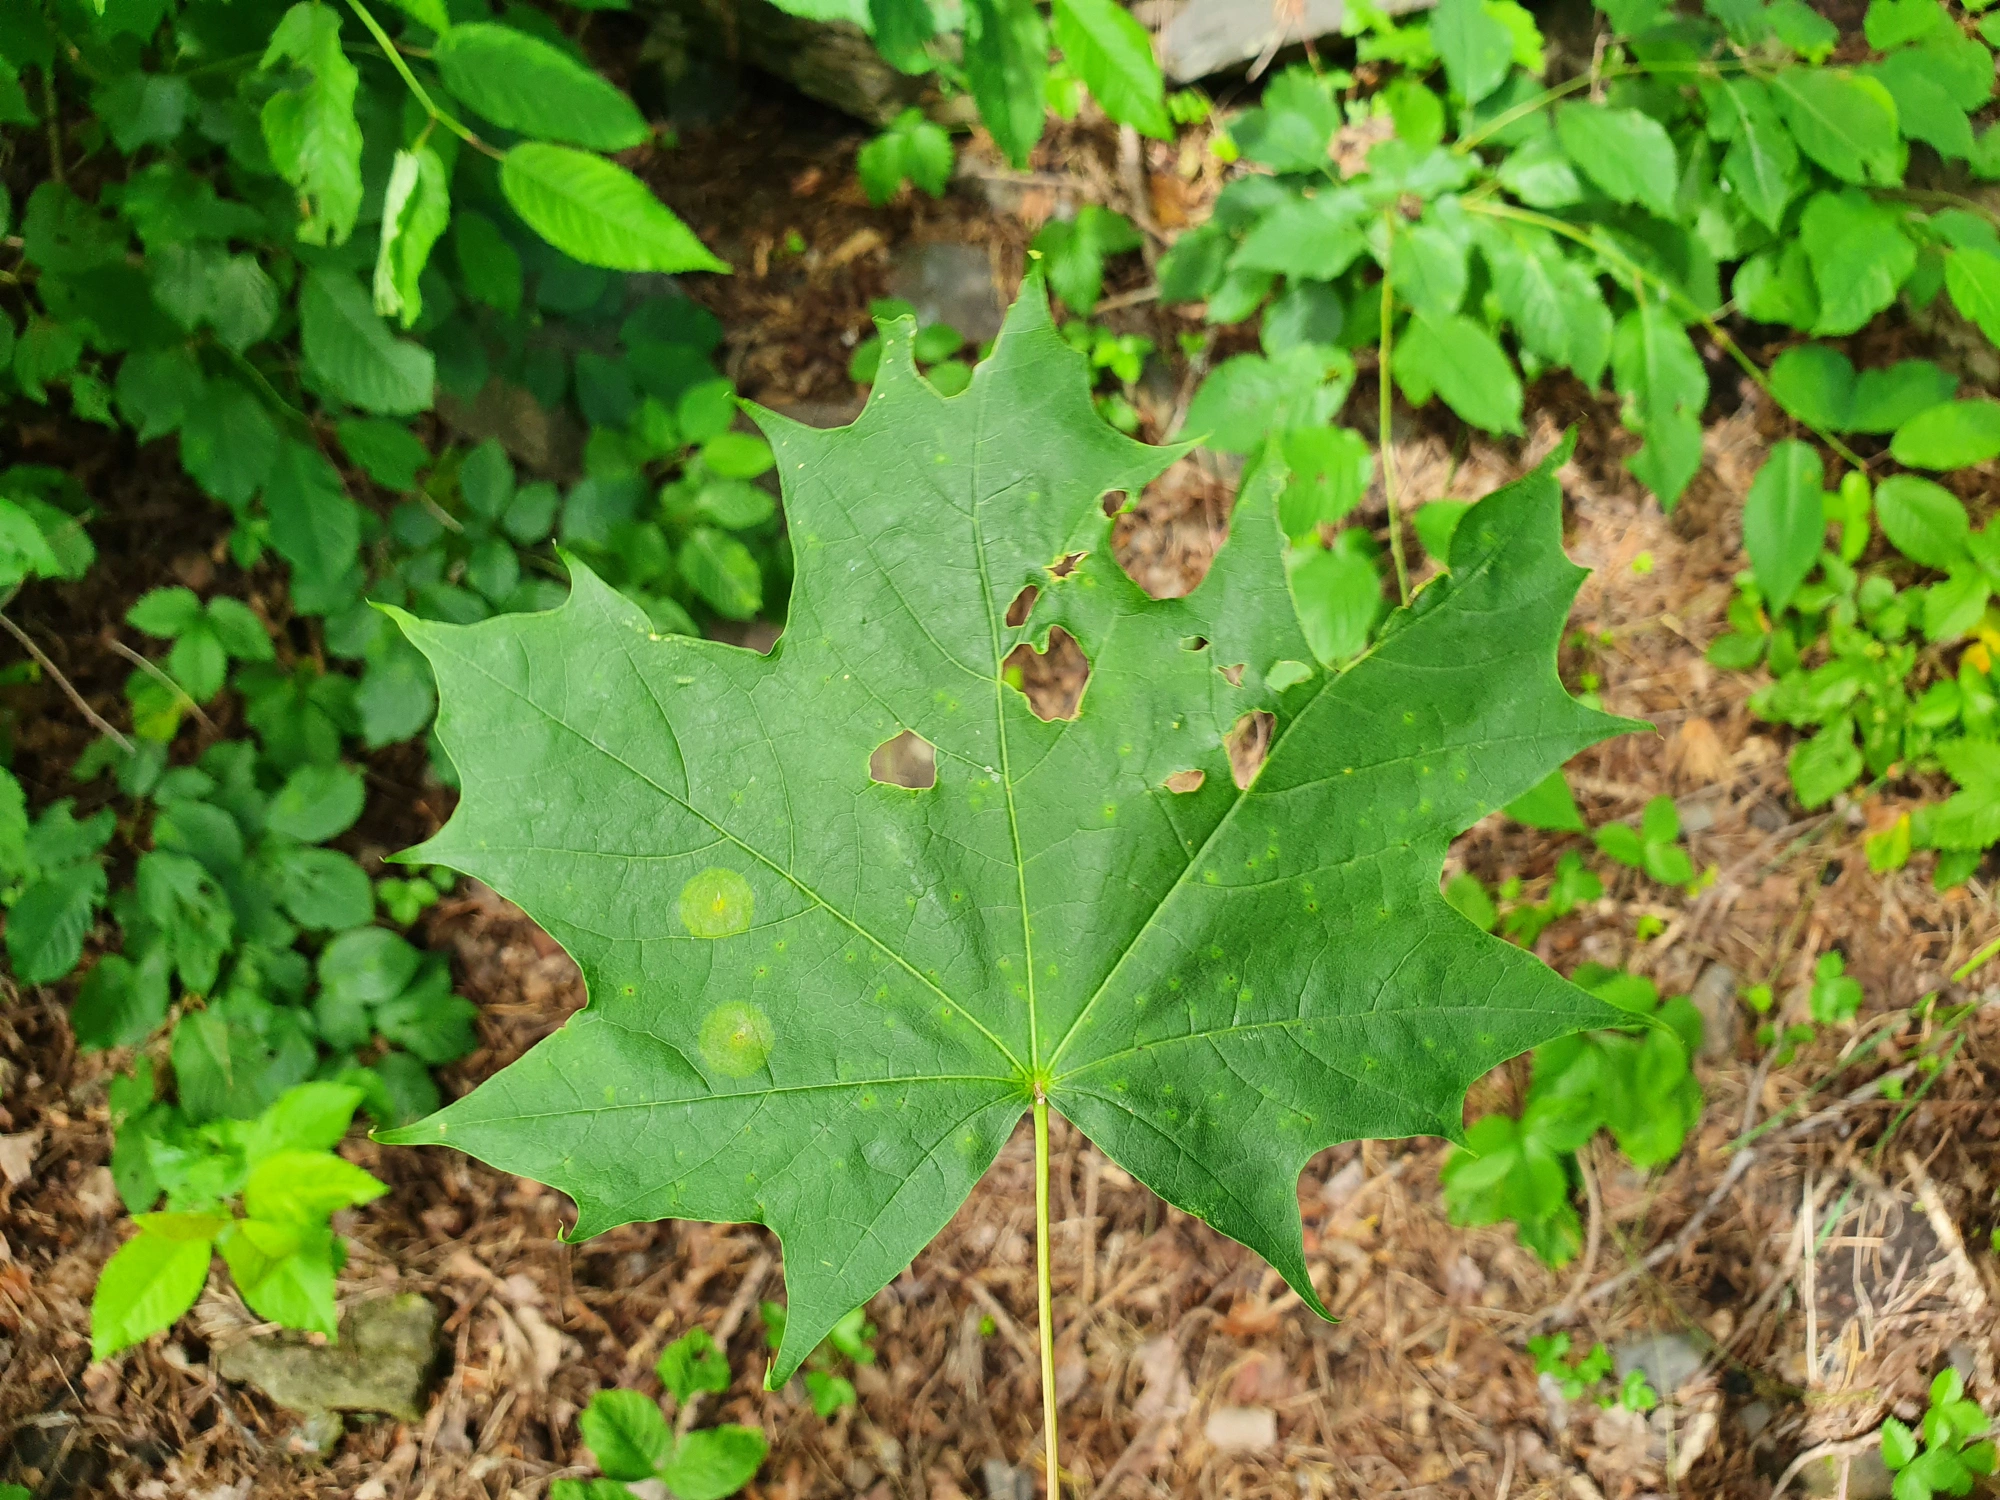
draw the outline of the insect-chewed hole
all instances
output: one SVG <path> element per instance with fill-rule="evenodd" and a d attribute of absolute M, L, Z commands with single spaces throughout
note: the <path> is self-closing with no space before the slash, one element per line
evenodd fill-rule
<path fill-rule="evenodd" d="M 1200 635 L 1191 635 L 1181 639 L 1180 645 L 1183 650 L 1191 652 L 1199 652 L 1207 649 L 1209 645 L 1208 639 Z"/>
<path fill-rule="evenodd" d="M 884 742 L 871 753 L 869 767 L 871 779 L 876 782 L 908 789 L 929 789 L 936 786 L 936 748 L 922 737 L 906 729 Z"/>
<path fill-rule="evenodd" d="M 1060 579 L 1069 577 L 1088 554 L 1082 551 L 1068 553 L 1050 565 L 1048 572 L 1054 578 Z"/>
<path fill-rule="evenodd" d="M 1168 776 L 1163 783 L 1168 791 L 1178 794 L 1186 794 L 1199 790 L 1205 782 L 1205 772 L 1198 768 L 1180 770 Z"/>
<path fill-rule="evenodd" d="M 1275 714 L 1265 710 L 1253 710 L 1243 715 L 1225 736 L 1225 747 L 1229 756 L 1233 783 L 1240 789 L 1247 789 L 1258 773 L 1268 754 L 1275 729 Z"/>
<path fill-rule="evenodd" d="M 1009 606 L 1004 617 L 1005 624 L 1009 629 L 1019 628 L 1025 624 L 1040 592 L 1035 584 L 1028 584 L 1021 589 Z"/>
<path fill-rule="evenodd" d="M 1033 713 L 1044 721 L 1076 719 L 1091 667 L 1077 640 L 1059 625 L 1051 628 L 1048 651 L 1038 652 L 1025 642 L 1015 648 L 1003 662 L 1003 680 L 1023 692 Z"/>
<path fill-rule="evenodd" d="M 1106 492 L 1100 501 L 1104 515 L 1108 517 L 1115 517 L 1125 510 L 1130 502 L 1130 496 L 1124 490 L 1115 490 Z"/>
<path fill-rule="evenodd" d="M 1232 687 L 1240 687 L 1245 670 L 1245 663 L 1236 663 L 1216 668 L 1226 679 Z"/>

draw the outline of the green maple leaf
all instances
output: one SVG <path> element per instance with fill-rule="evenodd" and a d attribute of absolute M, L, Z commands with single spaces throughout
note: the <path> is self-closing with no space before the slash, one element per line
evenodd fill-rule
<path fill-rule="evenodd" d="M 1460 1133 L 1464 1089 L 1498 1062 L 1559 1035 L 1622 1017 L 1452 910 L 1438 889 L 1450 837 L 1529 790 L 1576 750 L 1629 726 L 1571 700 L 1555 675 L 1554 649 L 1581 573 L 1562 555 L 1554 461 L 1473 509 L 1458 525 L 1449 574 L 1388 622 L 1377 647 L 1338 675 L 1314 669 L 1286 587 L 1273 485 L 1252 487 L 1205 582 L 1185 600 L 1151 601 L 1119 569 L 1101 496 L 1136 493 L 1176 455 L 1122 438 L 1092 414 L 1084 362 L 1053 332 L 1040 288 L 1031 286 L 964 394 L 942 399 L 914 373 L 910 322 L 890 329 L 874 394 L 852 427 L 821 432 L 760 412 L 783 476 L 797 571 L 785 634 L 771 655 L 653 632 L 643 612 L 579 567 L 564 607 L 460 628 L 398 617 L 437 670 L 441 737 L 464 782 L 450 825 L 407 860 L 464 869 L 527 909 L 578 961 L 592 997 L 587 1010 L 471 1094 L 386 1141 L 448 1144 L 573 1196 L 581 1235 L 666 1216 L 765 1223 L 781 1236 L 791 1303 L 773 1382 L 787 1378 L 837 1320 L 897 1275 L 952 1216 L 1026 1112 L 1056 1109 L 1161 1196 L 1262 1253 L 1317 1310 L 1303 1254 L 1295 1184 L 1310 1155 L 1343 1139 Z M 1039 720 L 1002 665 L 1021 642 L 1044 645 L 1057 624 L 1083 645 L 1091 674 L 1074 720 Z M 906 729 L 935 746 L 935 786 L 915 791 L 870 780 L 870 753 Z M 1276 716 L 1270 752 L 1247 792 L 1233 785 L 1225 737 L 1253 711 Z M 1028 584 L 1040 593 L 1022 626 L 1006 620 Z"/>

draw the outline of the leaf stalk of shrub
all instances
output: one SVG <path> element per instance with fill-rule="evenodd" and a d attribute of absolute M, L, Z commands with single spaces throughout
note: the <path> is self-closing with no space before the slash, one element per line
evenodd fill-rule
<path fill-rule="evenodd" d="M 1042 1390 L 1047 1493 L 1051 1500 L 1059 1500 L 1061 1492 L 1058 1458 L 1058 1406 L 1055 1374 L 1050 1231 L 1050 1145 L 1049 1104 L 1042 1086 L 1036 1085 L 1033 1107 L 1039 1353 Z"/>
<path fill-rule="evenodd" d="M 347 0 L 350 6 L 431 120 L 447 129 L 473 148 L 496 160 L 505 154 L 486 142 L 456 118 L 438 107 L 410 69 L 402 54 L 372 14 L 360 0 Z"/>

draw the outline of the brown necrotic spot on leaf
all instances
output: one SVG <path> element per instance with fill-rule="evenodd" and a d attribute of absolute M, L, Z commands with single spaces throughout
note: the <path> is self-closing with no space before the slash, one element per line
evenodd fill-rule
<path fill-rule="evenodd" d="M 1025 624 L 1040 593 L 1036 585 L 1030 584 L 1023 587 L 1011 603 L 1004 617 L 1005 626 L 1015 630 Z"/>
<path fill-rule="evenodd" d="M 1243 715 L 1225 737 L 1225 747 L 1229 756 L 1233 783 L 1240 789 L 1248 789 L 1268 755 L 1275 728 L 1275 714 L 1265 710 L 1253 710 Z"/>
<path fill-rule="evenodd" d="M 1165 778 L 1164 786 L 1169 791 L 1178 794 L 1191 793 L 1200 789 L 1205 781 L 1205 772 L 1197 767 L 1176 772 Z"/>
<path fill-rule="evenodd" d="M 1078 643 L 1067 631 L 1058 625 L 1051 629 L 1047 652 L 1038 652 L 1025 642 L 1015 648 L 1003 662 L 1003 680 L 1026 695 L 1032 712 L 1045 721 L 1076 719 L 1091 666 Z"/>
<path fill-rule="evenodd" d="M 935 747 L 913 731 L 903 730 L 879 746 L 870 755 L 869 768 L 871 779 L 878 783 L 919 790 L 933 788 L 937 781 Z"/>

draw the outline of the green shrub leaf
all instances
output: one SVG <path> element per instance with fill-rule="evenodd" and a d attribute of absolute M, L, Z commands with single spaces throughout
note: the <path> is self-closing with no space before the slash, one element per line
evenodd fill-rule
<path fill-rule="evenodd" d="M 1953 494 L 1931 481 L 1909 475 L 1894 475 L 1880 483 L 1875 494 L 1876 513 L 1886 537 L 1907 557 L 1927 567 L 1946 570 L 1966 557 L 1970 526 L 1965 507 Z"/>
<path fill-rule="evenodd" d="M 101 1272 L 91 1307 L 92 1357 L 102 1359 L 172 1325 L 192 1307 L 207 1279 L 214 1237 L 228 1222 L 221 1215 L 145 1214 L 134 1217 L 141 1231 L 114 1253 Z"/>
<path fill-rule="evenodd" d="M 651 133 L 639 111 L 621 91 L 564 51 L 512 26 L 486 22 L 453 25 L 434 45 L 431 56 L 451 93 L 471 110 L 496 125 L 527 136 L 609 151 L 623 150 L 646 141 Z"/>
<path fill-rule="evenodd" d="M 1775 444 L 1751 485 L 1743 511 L 1744 540 L 1758 581 L 1773 617 L 1787 606 L 1817 559 L 1825 532 L 1822 499 L 1823 468 L 1816 450 L 1804 442 L 1788 441 Z"/>
<path fill-rule="evenodd" d="M 1067 66 L 1083 79 L 1093 98 L 1111 120 L 1134 127 L 1144 134 L 1163 140 L 1172 139 L 1173 127 L 1165 107 L 1163 79 L 1148 32 L 1130 12 L 1114 0 L 1055 0 L 1053 11 L 1054 38 Z"/>
<path fill-rule="evenodd" d="M 1522 430 L 1523 391 L 1519 379 L 1497 341 L 1480 324 L 1467 317 L 1455 314 L 1441 318 L 1413 317 L 1392 352 L 1395 379 L 1414 404 L 1422 405 L 1434 392 L 1467 421 L 1490 432 L 1519 434 Z"/>
<path fill-rule="evenodd" d="M 1801 239 L 1813 270 L 1820 311 L 1813 332 L 1824 334 L 1853 333 L 1889 304 L 1917 264 L 1917 249 L 1902 229 L 1902 216 L 1896 209 L 1851 188 L 1843 193 L 1818 193 L 1808 202 L 1801 219 Z"/>
<path fill-rule="evenodd" d="M 433 396 L 434 364 L 432 353 L 415 342 L 395 338 L 357 281 L 338 271 L 315 271 L 307 277 L 300 299 L 301 346 L 308 366 L 336 397 L 372 414 L 405 415 L 428 409 Z"/>
<path fill-rule="evenodd" d="M 1708 375 L 1684 328 L 1661 304 L 1648 300 L 1618 320 L 1611 357 L 1616 387 L 1624 402 L 1623 423 L 1644 439 L 1641 450 L 1626 460 L 1626 466 L 1670 510 L 1699 467 L 1701 456 L 1701 412 L 1708 397 Z"/>
<path fill-rule="evenodd" d="M 398 317 L 406 329 L 416 320 L 423 305 L 418 283 L 433 246 L 448 226 L 450 214 L 448 175 L 436 153 L 427 147 L 396 153 L 384 201 L 380 245 L 373 283 L 375 310 L 384 317 Z"/>
<path fill-rule="evenodd" d="M 268 71 L 281 61 L 293 64 L 303 76 L 287 82 L 263 104 L 260 122 L 266 146 L 278 172 L 298 189 L 305 206 L 297 237 L 317 246 L 344 243 L 355 226 L 363 195 L 361 172 L 362 133 L 354 111 L 359 74 L 342 52 L 340 15 L 333 7 L 304 0 L 287 11 L 273 34 L 260 66 Z"/>
<path fill-rule="evenodd" d="M 728 266 L 713 256 L 644 183 L 621 167 L 587 152 L 531 141 L 511 148 L 501 164 L 501 185 L 507 200 L 525 223 L 551 245 L 585 264 L 636 272 L 728 271 Z"/>
<path fill-rule="evenodd" d="M 1898 136 L 1895 100 L 1879 81 L 1843 70 L 1816 67 L 1786 69 L 1773 76 L 1769 86 L 1801 152 L 1845 183 L 1899 184 L 1906 154 Z"/>
<path fill-rule="evenodd" d="M 1890 450 L 1897 461 L 1908 466 L 1936 470 L 1950 470 L 1979 464 L 2000 454 L 2000 401 L 1980 400 L 1946 402 L 1917 413 L 1895 430 Z"/>
<path fill-rule="evenodd" d="M 964 69 L 981 118 L 1011 165 L 1025 168 L 1029 152 L 1041 136 L 1045 110 L 1044 87 L 1047 76 L 1049 43 L 1047 27 L 1033 0 L 965 0 Z"/>
<path fill-rule="evenodd" d="M 1557 133 L 1566 154 L 1591 181 L 1616 202 L 1639 205 L 1664 218 L 1672 217 L 1679 172 L 1676 151 L 1663 125 L 1639 110 L 1568 102 L 1556 111 Z"/>

